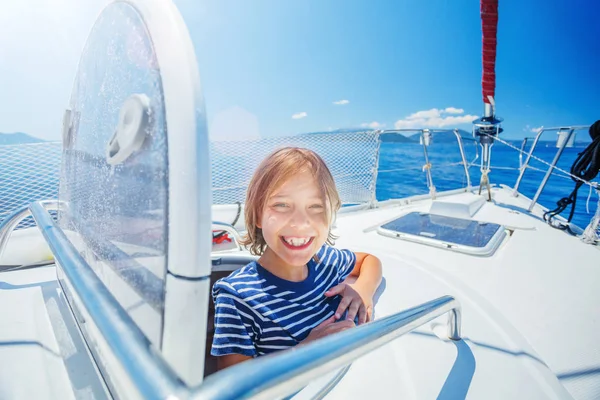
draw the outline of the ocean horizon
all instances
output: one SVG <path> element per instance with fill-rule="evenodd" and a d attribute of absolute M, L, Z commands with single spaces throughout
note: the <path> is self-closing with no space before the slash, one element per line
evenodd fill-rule
<path fill-rule="evenodd" d="M 0 219 L 11 210 L 35 200 L 56 198 L 58 193 L 58 181 L 57 174 L 60 163 L 60 143 L 55 143 L 52 152 L 42 159 L 38 157 L 32 158 L 13 150 L 17 148 L 26 150 L 28 146 L 9 146 L 14 149 L 0 158 L 0 192 L 10 195 L 0 195 Z M 380 148 L 376 186 L 376 197 L 378 201 L 401 198 L 428 193 L 427 181 L 423 167 L 425 163 L 422 146 L 417 143 L 403 142 L 405 143 L 382 142 Z M 456 164 L 461 161 L 458 145 L 450 142 L 434 143 L 428 149 L 433 182 L 438 192 L 466 187 L 467 181 L 463 166 Z M 503 144 L 496 142 L 492 149 L 492 168 L 489 178 L 492 184 L 502 184 L 513 188 L 519 173 L 519 153 Z M 574 188 L 574 181 L 558 172 L 550 178 L 539 200 L 540 204 L 550 209 L 555 208 L 558 200 L 569 195 Z M 574 216 L 572 222 L 584 229 L 593 216 L 598 204 L 597 194 L 589 191 L 589 187 L 585 184 L 579 192 Z M 530 163 L 531 168 L 527 170 L 518 191 L 527 197 L 533 198 L 548 166 L 532 159 Z M 569 172 L 572 163 L 584 147 L 565 148 L 558 167 Z M 556 148 L 550 141 L 539 144 L 534 155 L 547 162 L 551 162 L 556 152 Z M 479 158 L 469 169 L 471 184 L 474 188 L 479 185 L 480 177 Z M 465 153 L 468 163 L 476 158 L 476 147 L 473 141 L 465 141 Z M 35 185 L 35 190 L 19 194 L 21 185 Z M 568 217 L 569 208 L 563 213 L 563 217 Z M 0 146 L 0 152 L 8 147 Z M 56 168 L 54 175 L 48 172 Z"/>

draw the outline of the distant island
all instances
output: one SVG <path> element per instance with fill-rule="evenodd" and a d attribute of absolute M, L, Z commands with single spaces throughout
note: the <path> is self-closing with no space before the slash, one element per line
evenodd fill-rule
<path fill-rule="evenodd" d="M 381 142 L 394 143 L 420 143 L 420 133 L 415 133 L 405 132 L 409 135 L 402 133 L 384 133 L 380 135 Z M 456 143 L 456 137 L 453 132 L 453 128 L 446 131 L 433 133 L 432 142 L 434 144 Z M 543 139 L 539 141 L 538 146 L 543 147 L 556 147 L 556 140 L 549 132 Z M 574 144 L 574 148 L 586 147 L 591 141 L 586 134 L 579 134 Z M 465 144 L 473 140 L 472 132 L 461 129 L 457 129 Z M 365 132 L 365 128 L 357 129 L 340 129 L 328 132 L 313 132 L 316 133 L 332 133 L 355 132 Z M 507 138 L 501 134 L 500 137 L 518 147 L 519 147 L 524 139 L 512 138 Z M 529 139 L 526 150 L 532 145 L 534 139 Z"/>
<path fill-rule="evenodd" d="M 25 133 L 20 132 L 12 133 L 0 133 L 0 145 L 12 145 L 21 144 L 38 143 L 45 142 L 44 140 L 31 136 Z"/>

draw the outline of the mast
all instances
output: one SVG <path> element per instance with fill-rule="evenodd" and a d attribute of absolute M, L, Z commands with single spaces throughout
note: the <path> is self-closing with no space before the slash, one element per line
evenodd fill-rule
<path fill-rule="evenodd" d="M 489 178 L 491 155 L 491 148 L 494 142 L 494 138 L 502 131 L 501 125 L 502 119 L 496 116 L 495 103 L 495 66 L 496 60 L 498 9 L 498 0 L 481 0 L 480 5 L 480 10 L 482 25 L 482 93 L 484 105 L 483 116 L 473 122 L 473 134 L 479 141 L 482 147 L 481 172 L 481 179 L 479 191 L 480 195 L 483 186 L 486 186 L 488 191 L 488 200 L 491 201 L 491 192 Z"/>

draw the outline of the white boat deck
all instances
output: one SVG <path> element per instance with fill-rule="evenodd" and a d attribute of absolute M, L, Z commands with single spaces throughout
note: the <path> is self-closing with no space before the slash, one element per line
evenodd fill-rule
<path fill-rule="evenodd" d="M 380 235 L 376 227 L 411 211 L 428 212 L 433 202 L 429 199 L 383 202 L 380 208 L 340 213 L 337 220 L 338 247 L 371 253 L 383 260 L 384 282 L 375 310 L 378 319 L 444 295 L 454 295 L 462 305 L 462 341 L 455 342 L 447 340 L 445 318 L 436 320 L 357 360 L 328 394 L 327 398 L 501 399 L 512 398 L 541 399 L 558 398 L 594 399 L 600 397 L 600 349 L 595 332 L 600 331 L 599 304 L 600 261 L 598 249 L 547 225 L 540 218 L 525 213 L 529 200 L 521 196 L 514 198 L 508 188 L 493 188 L 493 202 L 484 204 L 471 218 L 478 221 L 501 223 L 512 231 L 491 257 L 479 257 Z M 0 398 L 69 399 L 108 396 L 87 351 L 76 324 L 59 288 L 53 265 L 1 273 L 0 278 L 0 356 Z M 476 196 L 462 193 L 441 197 L 438 201 L 470 202 Z M 317 382 L 298 394 L 298 398 L 308 398 L 326 382 Z M 23 245 L 23 236 L 16 235 L 9 244 L 14 251 Z M 537 205 L 533 213 L 540 217 L 542 209 Z"/>
<path fill-rule="evenodd" d="M 446 294 L 456 296 L 463 308 L 463 342 L 455 343 L 438 339 L 445 333 L 445 320 L 426 326 L 369 356 L 369 362 L 355 363 L 344 380 L 348 385 L 340 385 L 332 394 L 362 393 L 366 396 L 374 391 L 383 396 L 400 393 L 409 398 L 463 398 L 467 392 L 469 398 L 568 398 L 564 388 L 575 398 L 598 398 L 600 394 L 600 349 L 595 336 L 588 333 L 600 330 L 599 308 L 600 304 L 600 266 L 598 249 L 549 226 L 539 218 L 525 214 L 530 201 L 522 196 L 515 198 L 507 187 L 493 190 L 493 202 L 484 204 L 472 218 L 478 221 L 500 223 L 514 231 L 491 257 L 473 256 L 384 236 L 374 229 L 383 223 L 412 211 L 429 212 L 432 203 L 430 199 L 412 202 L 406 205 L 389 206 L 358 213 L 341 214 L 338 219 L 338 246 L 374 253 L 383 261 L 386 288 L 376 307 L 377 316 L 382 317 Z M 373 369 L 369 367 L 385 360 L 390 367 Z M 378 375 L 377 383 L 365 385 L 374 375 Z M 541 217 L 542 209 L 537 205 L 533 212 Z M 386 369 L 390 376 L 379 376 Z"/>
<path fill-rule="evenodd" d="M 99 399 L 110 398 L 91 356 L 75 322 L 72 312 L 65 300 L 56 277 L 56 270 L 54 265 L 0 273 L 0 355 L 0 399 Z"/>

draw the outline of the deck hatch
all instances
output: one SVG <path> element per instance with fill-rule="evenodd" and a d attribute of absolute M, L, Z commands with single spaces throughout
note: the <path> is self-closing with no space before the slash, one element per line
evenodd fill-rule
<path fill-rule="evenodd" d="M 383 235 L 470 254 L 484 256 L 489 256 L 496 250 L 505 235 L 505 229 L 502 225 L 427 213 L 411 212 L 383 225 L 378 228 L 378 232 Z"/>

